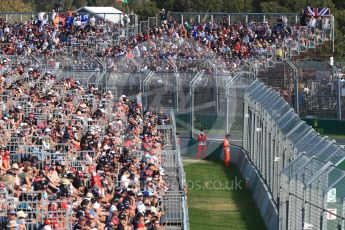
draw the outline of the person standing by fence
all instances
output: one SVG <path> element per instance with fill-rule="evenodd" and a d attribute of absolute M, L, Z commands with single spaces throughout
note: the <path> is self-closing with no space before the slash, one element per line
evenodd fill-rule
<path fill-rule="evenodd" d="M 230 162 L 230 146 L 229 139 L 230 135 L 228 134 L 226 134 L 224 139 L 223 141 L 224 157 L 224 166 L 227 167 L 229 166 Z"/>
<path fill-rule="evenodd" d="M 197 138 L 198 144 L 196 158 L 197 161 L 199 157 L 200 157 L 201 154 L 202 158 L 205 158 L 206 156 L 206 148 L 207 136 L 204 129 L 201 129 L 201 131 L 198 135 Z"/>

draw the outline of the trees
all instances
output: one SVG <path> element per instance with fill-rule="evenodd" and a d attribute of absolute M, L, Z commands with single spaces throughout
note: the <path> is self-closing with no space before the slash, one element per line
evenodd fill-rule
<path fill-rule="evenodd" d="M 33 10 L 33 8 L 31 4 L 23 2 L 22 0 L 1 0 L 0 8 L 0 12 L 32 12 Z"/>

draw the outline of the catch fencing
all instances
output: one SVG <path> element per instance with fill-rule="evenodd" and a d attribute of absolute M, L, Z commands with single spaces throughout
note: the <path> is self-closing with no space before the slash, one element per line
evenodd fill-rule
<path fill-rule="evenodd" d="M 345 111 L 343 104 L 344 98 L 343 86 L 344 76 L 341 71 L 342 71 L 343 63 L 332 63 L 324 61 L 293 61 L 285 60 L 284 62 L 278 63 L 275 65 L 258 74 L 258 78 L 277 91 L 295 110 L 301 118 L 318 118 L 343 119 L 342 115 Z"/>
<path fill-rule="evenodd" d="M 206 129 L 210 139 L 216 139 L 223 138 L 225 133 L 232 133 L 235 140 L 241 145 L 243 112 L 243 98 L 245 89 L 255 78 L 254 72 L 240 71 L 228 75 L 214 74 L 207 74 L 204 72 L 193 73 L 189 72 L 185 73 L 181 72 L 176 73 L 172 72 L 158 72 L 149 71 L 145 72 L 132 74 L 128 73 L 117 73 L 113 72 L 108 75 L 106 84 L 108 89 L 112 89 L 116 88 L 117 96 L 126 95 L 130 99 L 135 99 L 139 90 L 143 91 L 142 100 L 145 108 L 171 108 L 175 110 L 178 132 L 185 136 L 190 136 L 195 137 L 202 128 Z"/>
<path fill-rule="evenodd" d="M 279 229 L 344 229 L 343 199 L 344 195 L 341 183 L 345 175 L 343 170 L 337 167 L 345 160 L 345 150 L 334 142 L 316 133 L 312 128 L 302 121 L 286 101 L 276 92 L 268 88 L 261 82 L 257 80 L 247 89 L 244 101 L 244 113 L 243 148 L 247 153 L 251 162 L 255 165 L 263 180 L 267 184 L 279 214 Z"/>

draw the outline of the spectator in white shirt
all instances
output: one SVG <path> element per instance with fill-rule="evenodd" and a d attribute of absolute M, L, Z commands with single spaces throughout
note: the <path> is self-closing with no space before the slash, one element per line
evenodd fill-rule
<path fill-rule="evenodd" d="M 89 22 L 91 26 L 95 26 L 96 22 L 96 20 L 94 16 L 92 16 L 89 20 Z"/>

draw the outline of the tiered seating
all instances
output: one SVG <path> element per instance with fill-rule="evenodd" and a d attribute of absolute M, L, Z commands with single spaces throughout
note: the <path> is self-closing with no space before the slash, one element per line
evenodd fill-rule
<path fill-rule="evenodd" d="M 36 70 L 24 71 L 19 67 L 15 70 L 7 71 L 2 75 L 1 92 L 2 106 L 0 119 L 1 145 L 0 192 L 2 196 L 1 205 L 1 227 L 24 225 L 29 229 L 81 229 L 85 227 L 92 229 L 113 229 L 131 226 L 138 228 L 160 225 L 165 212 L 162 200 L 170 185 L 165 178 L 163 165 L 169 170 L 170 160 L 164 154 L 164 148 L 170 145 L 172 135 L 167 135 L 166 131 L 158 126 L 169 124 L 169 116 L 161 111 L 142 111 L 139 94 L 136 100 L 130 101 L 123 97 L 114 99 L 111 92 L 102 93 L 92 88 L 84 89 L 79 82 Z"/>

